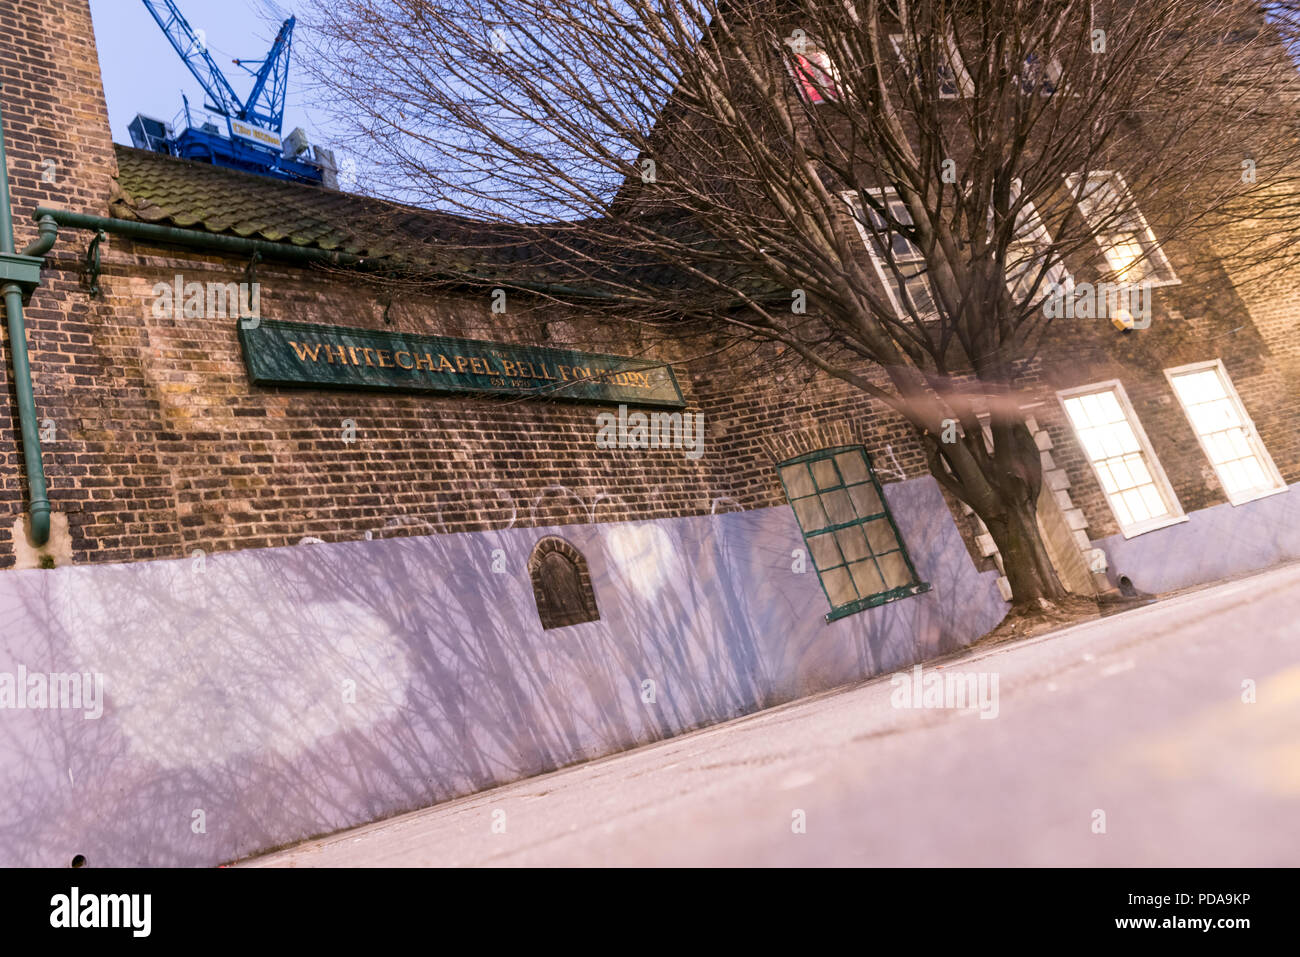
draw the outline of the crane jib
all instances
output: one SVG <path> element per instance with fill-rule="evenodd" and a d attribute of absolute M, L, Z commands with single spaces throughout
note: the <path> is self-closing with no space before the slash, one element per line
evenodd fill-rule
<path fill-rule="evenodd" d="M 246 101 L 242 100 L 210 53 L 202 31 L 196 31 L 185 18 L 173 0 L 143 0 L 145 5 L 189 70 L 224 116 L 241 119 L 250 127 L 268 136 L 242 136 L 268 146 L 273 138 L 277 144 L 282 130 L 293 29 L 297 20 L 291 16 L 284 21 L 266 58 L 260 62 L 260 68 L 255 74 L 254 86 Z M 235 62 L 246 69 L 241 61 Z"/>

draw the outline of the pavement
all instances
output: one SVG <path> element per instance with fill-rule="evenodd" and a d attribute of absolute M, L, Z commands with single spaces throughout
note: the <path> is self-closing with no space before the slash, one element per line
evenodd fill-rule
<path fill-rule="evenodd" d="M 241 863 L 257 867 L 450 866 L 1300 866 L 1300 564 L 1291 564 L 1045 635 L 935 662 L 896 680 L 885 676 L 645 747 L 321 838 Z M 904 707 L 915 683 L 922 693 L 941 679 L 984 692 L 983 707 Z"/>

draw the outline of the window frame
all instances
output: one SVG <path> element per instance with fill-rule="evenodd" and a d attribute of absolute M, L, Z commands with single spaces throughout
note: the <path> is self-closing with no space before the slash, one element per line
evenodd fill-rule
<path fill-rule="evenodd" d="M 1175 490 L 1157 456 L 1120 380 L 1112 379 L 1056 391 L 1056 395 L 1065 420 L 1079 449 L 1089 466 L 1105 501 L 1121 533 L 1126 539 L 1188 521 Z M 1169 507 L 1170 514 L 1126 526 L 1115 509 L 1097 466 L 1082 440 L 1066 405 L 1066 399 L 1099 393 L 1113 391 L 1144 456 L 1144 462 L 1158 492 Z"/>
<path fill-rule="evenodd" d="M 974 85 L 966 69 L 954 36 L 949 32 L 943 37 L 943 51 L 952 70 L 956 92 L 952 94 L 945 94 L 942 90 L 942 81 L 939 82 L 939 98 L 945 100 L 952 100 L 972 97 L 974 93 Z M 889 33 L 888 38 L 906 75 L 915 80 L 916 68 L 907 59 L 905 42 L 906 33 Z"/>
<path fill-rule="evenodd" d="M 1018 84 L 1022 95 L 1034 95 L 1048 97 L 1055 95 L 1060 90 L 1063 73 L 1063 68 L 1058 57 L 1054 56 L 1047 56 L 1037 79 L 1036 88 L 1028 88 L 1025 83 L 1027 70 L 1032 69 L 1031 60 L 1037 61 L 1044 59 L 1035 52 L 1031 51 L 1026 54 L 1018 80 Z M 1052 89 L 1043 89 L 1049 84 Z"/>
<path fill-rule="evenodd" d="M 1017 232 L 1008 248 L 1008 252 L 1019 249 L 1030 254 L 1026 269 L 1030 276 L 1036 275 L 1042 259 L 1049 255 L 1054 241 L 1049 230 L 1033 202 L 1025 198 L 1021 205 L 1023 233 Z M 887 263 L 875 247 L 875 239 L 867 229 L 863 218 L 871 214 L 859 207 L 857 191 L 847 190 L 841 193 L 860 236 L 897 317 L 901 320 L 911 320 L 912 316 L 902 305 Z M 1049 293 L 1053 283 L 1057 283 L 1065 294 L 1070 294 L 1075 287 L 1074 277 L 1063 259 L 1059 259 L 1046 270 L 1038 290 L 1039 294 Z M 1013 278 L 1008 263 L 1006 283 L 1013 300 L 1027 302 L 1018 289 L 1021 277 Z M 890 187 L 865 190 L 886 204 L 891 200 L 898 200 L 897 192 Z M 931 302 L 936 302 L 933 288 L 928 278 L 928 263 L 926 270 L 920 274 Z M 940 317 L 937 309 L 929 315 L 918 311 L 918 318 L 923 322 L 937 321 Z M 924 256 L 911 240 L 898 236 L 917 250 L 921 261 L 925 263 Z"/>
<path fill-rule="evenodd" d="M 1030 200 L 1021 196 L 1023 186 L 1017 178 L 1012 189 L 1012 200 L 1020 203 L 1024 231 L 1016 230 L 1008 247 L 1008 253 L 1014 249 L 1030 252 L 1029 261 L 1020 275 L 1013 278 L 1008 264 L 1007 286 L 1014 300 L 1029 302 L 1028 294 L 1022 295 L 1018 288 L 1023 280 L 1036 275 L 1042 269 L 1041 262 L 1050 257 L 1054 241 L 1050 231 L 1034 203 Z M 1064 259 L 1058 256 L 1056 262 L 1047 267 L 1040 282 L 1038 293 L 1049 292 L 1054 284 L 1064 294 L 1071 294 L 1075 287 L 1074 277 Z"/>
<path fill-rule="evenodd" d="M 1092 228 L 1097 243 L 1108 266 L 1112 269 L 1107 253 L 1116 243 L 1107 244 L 1106 240 L 1121 236 L 1136 237 L 1145 250 L 1142 259 L 1153 272 L 1164 274 L 1167 278 L 1145 278 L 1134 282 L 1117 277 L 1118 281 L 1138 285 L 1145 282 L 1152 288 L 1182 284 L 1172 264 L 1145 217 L 1138 202 L 1119 170 L 1094 170 L 1087 173 L 1088 180 L 1106 176 L 1119 186 L 1124 200 L 1135 217 L 1138 225 L 1137 229 L 1117 229 L 1112 226 L 1103 233 L 1099 232 L 1094 221 L 1095 208 L 1088 205 L 1091 201 L 1079 190 L 1083 174 L 1078 172 L 1065 174 L 1064 179 L 1071 200 Z"/>
<path fill-rule="evenodd" d="M 824 617 L 828 623 L 873 607 L 930 591 L 933 585 L 922 580 L 917 571 L 893 516 L 865 445 L 858 444 L 824 448 L 801 454 L 776 464 L 777 476 L 800 531 L 805 546 L 807 559 L 818 576 L 819 583 L 831 609 Z M 884 585 L 885 577 L 865 527 L 881 518 L 886 518 L 910 576 L 909 583 L 837 605 L 829 593 L 810 540 L 851 527 L 861 527 L 870 557 Z M 809 498 L 821 498 L 822 491 L 812 470 L 812 462 L 830 461 L 840 484 L 825 490 L 834 491 L 870 483 L 883 511 L 867 516 L 860 516 L 849 522 L 831 523 L 810 533 L 804 527 L 794 503 Z M 835 458 L 844 453 L 860 453 L 867 475 L 866 482 L 849 483 Z M 793 496 L 785 478 L 785 469 L 798 465 L 805 466 L 813 488 L 811 495 Z M 842 563 L 826 568 L 828 572 L 841 568 L 848 569 L 852 563 L 846 558 L 837 539 L 832 538 Z M 893 554 L 892 550 L 880 554 Z"/>
<path fill-rule="evenodd" d="M 1203 453 L 1213 469 L 1228 502 L 1234 507 L 1266 497 L 1288 491 L 1289 487 L 1275 464 L 1231 379 L 1221 358 L 1187 364 L 1162 370 L 1173 393 L 1201 447 Z M 1247 440 L 1263 468 L 1265 474 L 1276 483 L 1273 488 L 1233 496 L 1214 462 L 1204 436 L 1199 432 L 1188 407 L 1173 382 L 1176 377 L 1210 370 L 1216 371 L 1226 395 L 1234 404 L 1248 434 Z"/>
<path fill-rule="evenodd" d="M 843 101 L 843 88 L 842 77 L 830 55 L 823 49 L 804 38 L 803 49 L 798 49 L 787 37 L 785 43 L 787 48 L 786 67 L 795 85 L 796 92 L 802 102 L 811 107 L 815 107 L 828 103 L 839 103 Z M 805 68 L 811 68 L 823 73 L 830 82 L 824 92 L 818 89 L 816 78 L 805 74 Z M 815 56 L 825 60 L 825 66 L 814 61 Z"/>
<path fill-rule="evenodd" d="M 905 308 L 898 298 L 900 291 L 893 284 L 895 280 L 888 270 L 889 264 L 875 246 L 875 239 L 867 229 L 863 218 L 871 214 L 867 209 L 859 207 L 857 191 L 847 190 L 840 194 L 849 207 L 850 215 L 862 238 L 864 245 L 898 319 L 904 321 L 913 320 L 911 312 Z M 922 264 L 927 268 L 919 275 L 926 287 L 926 292 L 931 302 L 936 302 L 932 286 L 928 277 L 928 267 L 923 254 L 913 242 L 897 233 L 890 233 L 887 238 L 898 237 L 917 250 Z M 889 188 L 876 188 L 864 191 L 877 197 L 886 205 L 892 200 L 900 200 L 895 189 Z M 937 306 L 933 313 L 925 313 L 917 309 L 917 319 L 922 322 L 932 322 L 941 319 Z M 895 265 L 900 265 L 896 258 Z"/>

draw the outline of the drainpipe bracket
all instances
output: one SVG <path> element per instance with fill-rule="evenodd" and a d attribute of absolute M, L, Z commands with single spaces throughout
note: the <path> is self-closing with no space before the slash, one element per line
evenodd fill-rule
<path fill-rule="evenodd" d="M 87 249 L 83 266 L 83 282 L 91 299 L 98 298 L 101 294 L 101 288 L 99 282 L 101 273 L 100 252 L 101 245 L 107 238 L 107 234 L 101 229 L 96 232 Z"/>
<path fill-rule="evenodd" d="M 41 269 L 44 262 L 43 258 L 22 255 L 15 253 L 0 253 L 0 287 L 13 282 L 22 288 L 24 305 L 28 302 L 34 289 L 40 284 Z"/>

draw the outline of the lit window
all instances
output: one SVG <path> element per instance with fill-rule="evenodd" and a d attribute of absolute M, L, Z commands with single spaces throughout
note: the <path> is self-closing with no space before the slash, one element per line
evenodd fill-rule
<path fill-rule="evenodd" d="M 804 100 L 812 105 L 841 99 L 841 85 L 839 73 L 826 52 L 813 47 L 805 40 L 795 41 L 787 38 L 787 45 L 791 47 L 789 68 Z"/>
<path fill-rule="evenodd" d="M 1169 369 L 1166 374 L 1185 412 L 1231 503 L 1236 505 L 1285 489 L 1285 484 L 1258 435 L 1220 360 Z"/>
<path fill-rule="evenodd" d="M 937 69 L 937 85 L 940 98 L 948 99 L 971 95 L 973 85 L 963 65 L 957 44 L 952 37 L 948 36 L 941 41 L 940 60 Z M 901 34 L 892 34 L 890 40 L 901 63 L 907 69 L 909 60 L 906 51 L 905 35 Z M 929 89 L 918 67 L 915 75 L 921 89 Z"/>
<path fill-rule="evenodd" d="M 1156 458 L 1119 382 L 1113 381 L 1058 393 L 1079 441 L 1098 479 L 1122 533 L 1127 537 L 1186 520 L 1176 496 Z"/>
<path fill-rule="evenodd" d="M 912 219 L 906 206 L 893 191 L 870 191 L 888 210 L 889 222 L 875 209 L 863 210 L 859 197 L 849 191 L 844 196 L 891 302 L 900 318 L 912 316 L 922 320 L 935 319 L 938 314 L 926 275 L 927 268 L 924 254 L 900 229 L 912 226 Z"/>
<path fill-rule="evenodd" d="M 1093 230 L 1109 266 L 1119 281 L 1134 284 L 1146 282 L 1155 285 L 1173 284 L 1179 281 L 1122 177 L 1117 171 L 1090 173 L 1085 184 L 1079 174 L 1071 174 L 1066 177 L 1067 186 L 1079 205 L 1080 211 Z"/>
<path fill-rule="evenodd" d="M 832 610 L 826 617 L 828 621 L 886 602 L 928 591 L 931 586 L 919 579 L 902 542 L 863 447 L 840 447 L 809 453 L 781 464 L 778 472 Z"/>

